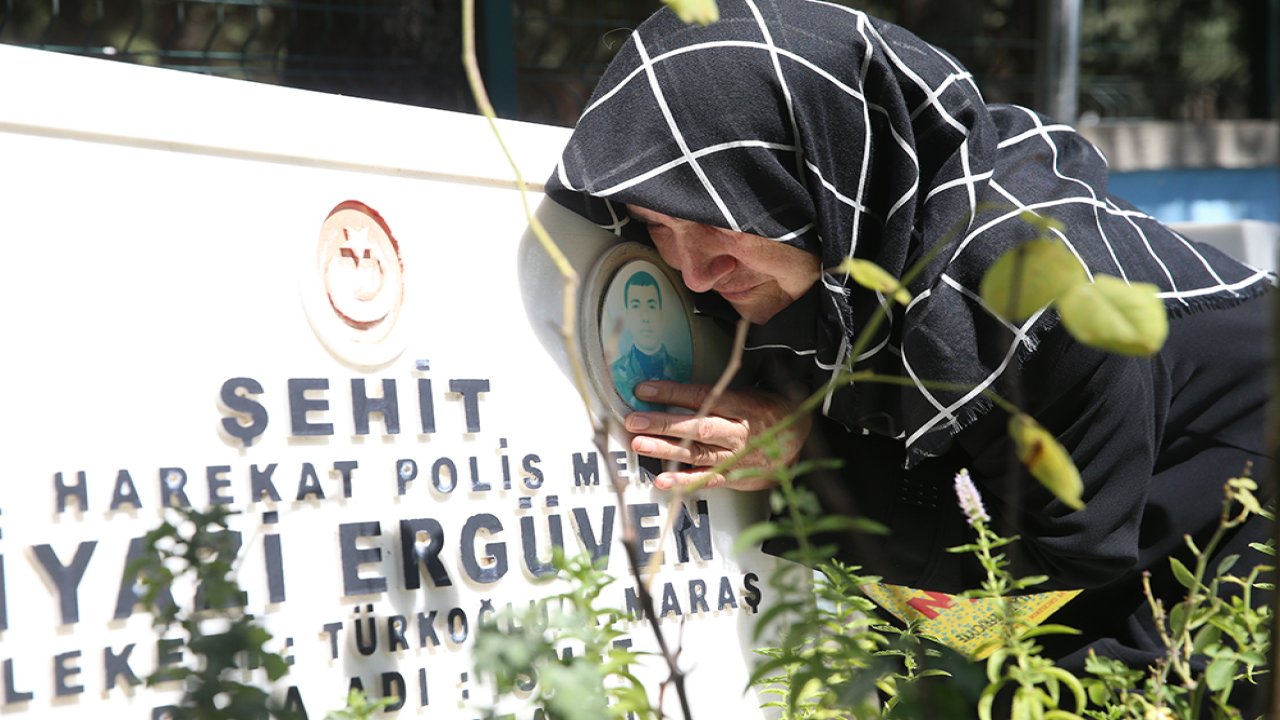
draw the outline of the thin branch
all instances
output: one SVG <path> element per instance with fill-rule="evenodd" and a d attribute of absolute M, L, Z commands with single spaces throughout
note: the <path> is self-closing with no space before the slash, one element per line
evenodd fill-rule
<path fill-rule="evenodd" d="M 563 317 L 560 332 L 572 370 L 574 383 L 589 417 L 593 416 L 585 369 L 575 346 L 578 289 L 580 281 L 572 265 L 531 210 L 528 199 L 528 186 L 497 126 L 495 113 L 483 83 L 475 50 L 475 37 L 474 0 L 463 0 L 463 62 L 470 87 L 479 110 L 486 119 L 504 155 L 515 174 L 517 186 L 527 222 L 541 246 L 554 263 L 564 280 L 562 309 Z"/>
<path fill-rule="evenodd" d="M 749 322 L 741 317 L 736 326 L 734 338 L 728 362 L 694 417 L 695 421 L 708 417 L 712 408 L 721 396 L 740 368 Z M 675 487 L 668 508 L 668 516 L 658 538 L 666 538 L 672 531 L 676 514 L 689 490 L 686 486 L 679 485 Z M 658 555 L 651 559 L 646 571 L 651 583 L 655 577 L 658 566 Z M 687 452 L 692 446 L 693 440 L 686 438 L 681 443 L 680 448 Z M 675 461 L 670 461 L 670 465 L 675 465 Z"/>
<path fill-rule="evenodd" d="M 595 444 L 603 456 L 608 457 L 609 420 L 599 420 L 593 408 L 585 369 L 576 345 L 576 326 L 579 278 L 572 266 L 529 207 L 527 185 L 497 126 L 495 113 L 483 84 L 475 51 L 474 0 L 463 0 L 463 61 L 470 86 L 478 108 L 487 120 L 493 133 L 515 174 L 526 218 L 533 233 L 564 279 L 563 320 L 560 331 L 571 367 L 575 384 L 594 431 Z M 685 676 L 678 666 L 678 653 L 670 649 L 662 632 L 652 598 L 643 580 L 639 563 L 640 548 L 634 526 L 625 510 L 625 485 L 613 464 L 605 462 L 621 510 L 622 544 L 626 550 L 629 567 L 636 581 L 638 598 L 669 670 L 669 681 L 675 686 L 685 720 L 693 720 L 685 687 Z"/>
<path fill-rule="evenodd" d="M 1280 294 L 1272 292 L 1267 300 L 1271 303 L 1271 335 L 1270 342 L 1272 355 L 1269 366 L 1273 390 L 1268 400 L 1268 443 L 1269 453 L 1272 458 L 1280 457 L 1280 393 L 1274 391 L 1280 381 Z M 1280 593 L 1272 593 L 1271 662 L 1274 666 L 1280 649 Z M 1280 672 L 1274 672 L 1270 684 L 1269 717 L 1280 718 Z M 1269 469 L 1265 480 L 1274 494 L 1280 487 L 1280 463 L 1268 463 Z M 1275 547 L 1280 549 L 1280 522 L 1272 522 L 1272 540 Z"/>
<path fill-rule="evenodd" d="M 663 688 L 668 682 L 674 686 L 685 720 L 693 720 L 685 685 L 685 675 L 678 665 L 679 648 L 673 651 L 668 645 L 660 626 L 660 618 L 656 611 L 649 585 L 645 578 L 646 569 L 642 570 L 640 559 L 640 542 L 630 516 L 625 510 L 625 492 L 627 484 L 620 476 L 614 463 L 604 462 L 616 495 L 622 532 L 620 540 L 627 554 L 628 565 L 636 585 L 637 597 L 641 610 L 653 633 L 669 672 L 668 679 L 663 682 Z M 608 419 L 596 426 L 595 443 L 600 452 L 607 457 L 608 451 Z"/>

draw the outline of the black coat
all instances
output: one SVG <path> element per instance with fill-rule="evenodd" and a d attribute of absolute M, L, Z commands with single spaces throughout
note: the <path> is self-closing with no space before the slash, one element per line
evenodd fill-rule
<path fill-rule="evenodd" d="M 1078 667 L 1082 644 L 1091 644 L 1142 667 L 1154 652 L 1139 581 L 1148 568 L 1162 597 L 1173 593 L 1166 558 L 1181 551 L 1184 532 L 1201 539 L 1216 523 L 1223 482 L 1252 460 L 1257 477 L 1267 472 L 1261 433 L 1266 392 L 1264 296 L 1275 278 L 1180 236 L 1107 191 L 1107 160 L 1072 128 L 1020 107 L 985 104 L 971 76 L 954 59 L 903 30 L 846 7 L 805 0 L 721 0 L 721 21 L 705 28 L 688 27 L 664 9 L 636 29 L 602 78 L 547 187 L 549 197 L 629 240 L 647 241 L 645 229 L 627 216 L 626 204 L 786 243 L 817 255 L 825 271 L 813 291 L 749 334 L 747 364 L 752 382 L 799 397 L 822 388 L 835 371 L 850 367 L 908 379 L 903 385 L 860 384 L 828 392 L 816 415 L 809 453 L 844 460 L 844 469 L 811 480 L 828 511 L 878 519 L 893 530 L 889 538 L 841 537 L 840 557 L 895 582 L 943 592 L 977 587 L 978 566 L 943 551 L 972 539 L 951 491 L 954 472 L 968 467 L 1000 532 L 1021 534 L 1013 569 L 1018 575 L 1050 575 L 1049 588 L 1086 589 L 1054 618 L 1085 630 L 1078 640 L 1054 641 L 1052 655 Z M 1017 324 L 999 319 L 978 295 L 979 282 L 996 258 L 1042 233 L 1026 216 L 1048 219 L 1090 279 L 1103 274 L 1156 285 L 1172 319 L 1168 345 L 1154 358 L 1119 357 L 1079 346 L 1062 331 L 1051 308 Z M 1004 413 L 974 389 L 992 388 L 1016 401 L 1064 444 L 1083 475 L 1085 509 L 1072 510 L 1027 477 L 1011 456 Z M 910 273 L 911 304 L 897 307 L 838 268 L 847 257 L 871 260 L 897 278 Z M 886 306 L 892 313 L 857 358 L 852 343 Z M 713 294 L 699 299 L 704 311 L 723 312 L 727 306 Z"/>
<path fill-rule="evenodd" d="M 956 502 L 952 478 L 962 467 L 969 470 L 998 532 L 1023 538 L 1005 549 L 1016 576 L 1048 575 L 1048 582 L 1031 590 L 1084 589 L 1050 620 L 1082 630 L 1080 635 L 1042 637 L 1050 656 L 1079 672 L 1088 647 L 1142 669 L 1164 652 L 1142 589 L 1142 574 L 1150 570 L 1152 591 L 1170 608 L 1186 595 L 1170 571 L 1170 556 L 1194 566 L 1182 536 L 1189 534 L 1201 548 L 1218 525 L 1225 480 L 1249 472 L 1260 481 L 1260 498 L 1273 496 L 1267 480 L 1272 466 L 1265 440 L 1271 296 L 1230 307 L 1171 318 L 1169 339 L 1161 351 L 1151 358 L 1126 357 L 1086 348 L 1056 327 L 1017 378 L 1023 406 L 1065 446 L 1080 470 L 1087 500 L 1085 510 L 1071 512 L 1028 475 L 1011 452 L 1006 413 L 995 409 L 958 434 L 950 451 L 906 469 L 902 441 L 854 431 L 819 417 L 806 452 L 815 456 L 841 458 L 844 467 L 807 478 L 827 511 L 874 519 L 890 527 L 888 536 L 853 534 L 821 538 L 837 544 L 839 559 L 894 584 L 953 593 L 980 586 L 985 573 L 971 556 L 948 553 L 947 548 L 973 542 L 974 536 Z M 1242 558 L 1232 572 L 1247 575 L 1247 567 L 1272 561 L 1247 545 L 1271 538 L 1272 524 L 1257 517 L 1230 535 L 1209 566 L 1234 553 Z M 751 370 L 763 384 L 794 393 L 794 354 L 757 349 Z M 784 314 L 772 330 L 790 335 Z M 760 344 L 772 344 L 770 328 L 761 328 Z M 781 541 L 768 548 L 779 553 L 791 546 Z"/>

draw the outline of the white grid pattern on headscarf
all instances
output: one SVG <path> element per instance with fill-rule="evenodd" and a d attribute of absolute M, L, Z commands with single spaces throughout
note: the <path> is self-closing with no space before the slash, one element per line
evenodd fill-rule
<path fill-rule="evenodd" d="M 942 451 L 951 436 L 990 406 L 981 394 L 1034 351 L 1036 336 L 1057 320 L 1047 310 L 1016 326 L 993 315 L 976 294 L 981 274 L 999 254 L 1036 235 L 1023 213 L 1055 218 L 1063 229 L 1054 229 L 1087 271 L 1157 284 L 1175 313 L 1237 302 L 1270 284 L 1270 276 L 1189 242 L 1106 194 L 1105 158 L 1067 125 L 1051 123 L 1023 107 L 985 106 L 970 74 L 945 53 L 859 11 L 814 0 L 721 0 L 722 21 L 707 28 L 687 28 L 663 10 L 636 30 L 598 87 L 549 185 L 550 195 L 624 237 L 643 231 L 628 225 L 623 203 L 633 203 L 679 217 L 769 237 L 815 252 L 829 269 L 849 257 L 867 258 L 900 277 L 938 241 L 942 251 L 910 285 L 915 301 L 896 310 L 854 363 L 913 378 L 894 407 L 868 407 L 847 387 L 828 394 L 821 411 L 845 424 L 903 438 L 918 458 Z M 783 353 L 795 362 L 811 363 L 814 377 L 831 378 L 848 364 L 855 338 L 871 313 L 889 304 L 884 297 L 829 272 L 822 275 L 823 310 L 815 321 L 827 330 L 772 333 L 768 327 L 754 329 L 748 352 Z"/>

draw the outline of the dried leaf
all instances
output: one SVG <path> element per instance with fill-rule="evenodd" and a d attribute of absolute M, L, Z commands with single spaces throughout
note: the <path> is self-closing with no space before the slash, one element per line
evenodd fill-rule
<path fill-rule="evenodd" d="M 1168 334 L 1168 318 L 1163 302 L 1156 295 L 1158 287 L 1145 283 L 1127 283 L 1113 276 L 1097 275 L 1093 284 L 1082 285 L 1068 290 L 1056 302 L 1064 326 L 1082 344 L 1126 355 L 1141 356 L 1151 355 L 1161 348 Z"/>
<path fill-rule="evenodd" d="M 980 294 L 989 308 L 1010 321 L 1021 322 L 1050 303 L 1068 290 L 1087 283 L 1087 275 L 1079 262 L 1062 241 L 1049 238 L 1040 238 L 1021 245 L 1006 252 L 989 268 L 981 283 Z"/>
<path fill-rule="evenodd" d="M 1009 421 L 1009 432 L 1014 441 L 1019 459 L 1023 462 L 1034 477 L 1068 507 L 1078 510 L 1085 506 L 1082 500 L 1083 488 L 1081 478 L 1070 456 L 1058 441 L 1032 418 L 1022 413 L 1017 413 Z"/>

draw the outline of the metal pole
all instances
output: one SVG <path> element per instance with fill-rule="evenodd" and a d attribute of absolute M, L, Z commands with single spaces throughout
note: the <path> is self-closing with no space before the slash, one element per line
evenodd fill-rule
<path fill-rule="evenodd" d="M 1073 125 L 1078 118 L 1080 26 L 1081 16 L 1081 0 L 1053 0 L 1050 10 L 1049 26 L 1046 40 L 1049 44 L 1047 82 L 1047 112 L 1055 120 Z"/>
<path fill-rule="evenodd" d="M 1280 117 L 1280 0 L 1273 0 L 1270 4 L 1268 22 L 1266 34 L 1266 47 L 1268 90 L 1264 113 L 1274 118 Z"/>

